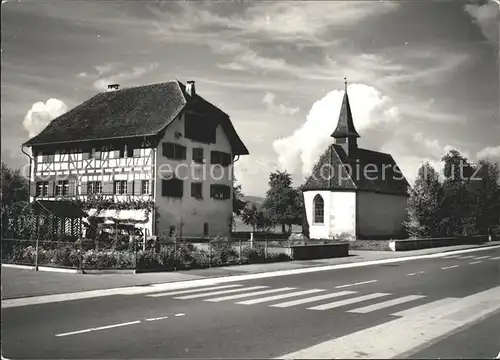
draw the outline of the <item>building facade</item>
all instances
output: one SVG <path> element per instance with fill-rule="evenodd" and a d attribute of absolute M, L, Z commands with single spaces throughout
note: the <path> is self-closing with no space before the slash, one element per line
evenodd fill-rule
<path fill-rule="evenodd" d="M 94 208 L 87 212 L 91 215 L 136 223 L 148 235 L 161 235 L 176 229 L 182 237 L 211 237 L 219 234 L 226 235 L 230 232 L 230 221 L 232 214 L 233 165 L 240 155 L 247 155 L 248 151 L 236 132 L 227 114 L 198 95 L 193 81 L 184 86 L 179 80 L 118 90 L 115 85 L 108 91 L 97 95 L 52 121 L 41 133 L 26 142 L 23 147 L 31 147 L 31 179 L 30 200 L 43 199 L 55 201 L 63 199 L 78 199 L 85 200 L 95 196 L 116 202 L 139 203 L 154 202 L 157 212 L 151 212 L 139 207 L 120 210 L 106 210 L 96 213 Z"/>
<path fill-rule="evenodd" d="M 346 84 L 346 88 L 336 129 L 332 134 L 333 142 L 321 156 L 303 187 L 304 204 L 310 239 L 383 239 L 398 238 L 404 235 L 404 222 L 407 218 L 407 203 L 409 184 L 391 155 L 383 153 L 359 148 L 357 142 L 359 135 L 355 129 Z"/>

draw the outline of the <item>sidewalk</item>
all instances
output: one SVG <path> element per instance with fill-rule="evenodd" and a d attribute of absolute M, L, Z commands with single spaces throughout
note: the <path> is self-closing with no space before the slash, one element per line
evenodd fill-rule
<path fill-rule="evenodd" d="M 9 299 L 34 296 L 69 293 L 83 291 L 108 289 L 133 286 L 143 286 L 152 284 L 185 281 L 216 277 L 220 277 L 304 268 L 371 261 L 433 254 L 465 249 L 478 248 L 500 245 L 500 240 L 482 245 L 463 245 L 403 252 L 368 251 L 354 250 L 350 251 L 350 256 L 342 258 L 262 264 L 257 264 L 211 268 L 207 269 L 171 272 L 132 274 L 110 274 L 89 275 L 48 272 L 11 268 L 2 266 L 2 299 Z"/>

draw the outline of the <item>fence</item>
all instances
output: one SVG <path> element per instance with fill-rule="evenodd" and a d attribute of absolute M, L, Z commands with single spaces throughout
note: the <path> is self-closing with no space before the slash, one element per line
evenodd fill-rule
<path fill-rule="evenodd" d="M 59 267 L 79 270 L 83 272 L 93 270 L 134 270 L 138 272 L 149 271 L 166 271 L 202 268 L 240 264 L 274 262 L 291 260 L 288 254 L 290 246 L 301 242 L 290 240 L 253 240 L 220 238 L 192 241 L 177 239 L 150 240 L 146 243 L 132 239 L 117 239 L 105 242 L 97 240 L 80 239 L 76 241 L 48 241 L 7 238 L 2 238 L 2 263 L 28 265 L 36 267 L 45 266 Z"/>

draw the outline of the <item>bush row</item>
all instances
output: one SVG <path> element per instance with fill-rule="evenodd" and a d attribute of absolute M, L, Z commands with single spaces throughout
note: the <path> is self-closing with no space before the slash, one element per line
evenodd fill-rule
<path fill-rule="evenodd" d="M 109 249 L 105 250 L 85 249 L 80 251 L 78 246 L 67 245 L 63 247 L 40 247 L 38 253 L 38 264 L 66 267 L 79 268 L 82 261 L 84 269 L 136 269 L 145 271 L 202 268 L 213 266 L 220 266 L 241 263 L 273 262 L 290 260 L 289 256 L 283 253 L 266 253 L 264 248 L 251 248 L 247 245 L 241 249 L 241 257 L 232 242 L 219 242 L 210 243 L 210 251 L 199 249 L 191 244 L 163 245 L 149 248 L 145 251 L 141 250 L 135 251 L 129 248 L 124 250 Z M 23 248 L 17 247 L 8 253 L 2 253 L 2 261 L 5 262 L 35 265 L 36 249 L 31 245 Z"/>

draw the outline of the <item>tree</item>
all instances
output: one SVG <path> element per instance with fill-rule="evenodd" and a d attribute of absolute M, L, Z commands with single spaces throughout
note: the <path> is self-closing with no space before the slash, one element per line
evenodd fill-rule
<path fill-rule="evenodd" d="M 20 216 L 22 211 L 27 205 L 29 200 L 28 191 L 28 181 L 22 177 L 19 170 L 14 170 L 10 168 L 2 161 L 1 166 L 1 191 L 0 196 L 2 207 L 1 206 L 2 235 L 6 233 L 9 229 L 9 222 L 16 219 Z"/>
<path fill-rule="evenodd" d="M 500 214 L 500 173 L 499 164 L 485 159 L 479 161 L 476 174 L 471 180 L 473 186 L 473 190 L 475 194 L 475 202 L 473 208 L 474 217 L 477 230 L 485 235 L 491 226 L 498 225 Z"/>
<path fill-rule="evenodd" d="M 243 222 L 247 225 L 252 226 L 253 233 L 258 229 L 265 229 L 269 226 L 269 222 L 265 212 L 259 209 L 254 202 L 251 206 L 247 206 L 243 211 L 241 216 Z"/>
<path fill-rule="evenodd" d="M 444 196 L 441 208 L 442 212 L 441 225 L 444 233 L 449 236 L 460 236 L 463 231 L 463 226 L 474 222 L 473 214 L 474 194 L 470 191 L 471 177 L 474 172 L 474 168 L 457 150 L 451 150 L 441 158 L 444 163 L 444 171 L 445 179 L 443 183 L 443 192 Z"/>
<path fill-rule="evenodd" d="M 243 194 L 241 185 L 234 185 L 234 182 L 233 185 L 233 214 L 240 217 L 246 207 L 248 202 L 244 200 L 244 194 Z"/>
<path fill-rule="evenodd" d="M 287 233 L 286 227 L 288 224 L 288 232 L 290 232 L 292 224 L 300 225 L 302 221 L 302 204 L 301 206 L 302 197 L 299 190 L 293 188 L 292 185 L 291 175 L 285 171 L 283 172 L 277 171 L 269 175 L 269 188 L 266 193 L 266 197 L 263 204 L 263 208 L 267 211 L 270 220 L 273 225 L 280 225 L 283 233 Z"/>
<path fill-rule="evenodd" d="M 419 168 L 417 177 L 413 189 L 409 188 L 408 209 L 407 207 L 409 219 L 405 223 L 406 230 L 411 237 L 430 237 L 435 236 L 439 233 L 440 217 L 441 213 L 440 208 L 442 196 L 442 191 L 438 173 L 430 164 L 426 162 Z"/>

